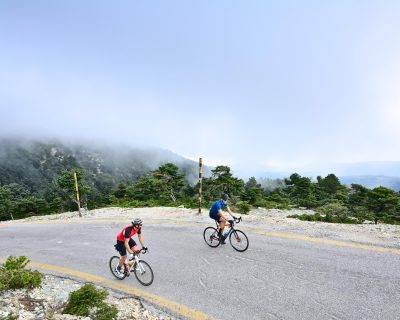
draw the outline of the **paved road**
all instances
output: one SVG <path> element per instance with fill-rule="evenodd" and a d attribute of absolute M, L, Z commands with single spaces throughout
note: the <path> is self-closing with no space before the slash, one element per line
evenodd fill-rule
<path fill-rule="evenodd" d="M 235 252 L 229 245 L 214 249 L 207 247 L 202 239 L 202 226 L 180 226 L 172 224 L 156 224 L 144 226 L 144 236 L 150 252 L 143 258 L 152 264 L 156 277 L 152 287 L 141 287 L 134 277 L 124 279 L 125 283 L 202 311 L 217 319 L 383 319 L 400 319 L 400 255 L 376 252 L 354 248 L 343 248 L 325 244 L 289 239 L 275 238 L 249 233 L 250 249 L 244 253 Z M 109 257 L 115 253 L 113 246 L 114 238 L 121 225 L 101 222 L 90 224 L 53 224 L 21 224 L 0 228 L 0 258 L 9 255 L 27 255 L 33 260 L 68 267 L 112 279 L 107 263 Z"/>

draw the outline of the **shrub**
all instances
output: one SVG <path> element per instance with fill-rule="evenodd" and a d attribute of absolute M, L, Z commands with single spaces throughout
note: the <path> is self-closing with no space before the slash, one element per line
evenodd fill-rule
<path fill-rule="evenodd" d="M 237 203 L 236 206 L 239 212 L 239 213 L 247 215 L 250 212 L 251 206 L 247 201 L 241 201 Z"/>
<path fill-rule="evenodd" d="M 287 216 L 289 218 L 295 218 L 304 221 L 317 221 L 331 223 L 345 223 L 356 224 L 360 223 L 358 219 L 354 217 L 338 216 L 333 215 L 331 214 L 321 215 L 318 213 L 316 213 L 312 215 L 307 214 L 297 215 L 298 214 Z"/>
<path fill-rule="evenodd" d="M 80 316 L 89 316 L 95 320 L 109 320 L 116 319 L 118 311 L 117 311 L 116 307 L 107 305 L 104 301 L 107 298 L 108 294 L 106 290 L 98 289 L 92 284 L 86 284 L 79 289 L 75 291 L 70 293 L 69 299 L 66 307 L 63 312 L 64 314 L 68 314 Z"/>
<path fill-rule="evenodd" d="M 331 202 L 317 208 L 317 212 L 320 212 L 326 215 L 345 217 L 349 216 L 350 213 L 348 208 L 339 202 Z"/>
<path fill-rule="evenodd" d="M 42 279 L 42 275 L 37 271 L 23 270 L 17 270 L 9 272 L 8 287 L 8 289 L 16 289 L 25 288 L 32 289 L 38 287 L 40 287 Z"/>
<path fill-rule="evenodd" d="M 137 200 L 131 200 L 127 201 L 121 201 L 120 204 L 122 207 L 126 207 L 135 208 L 142 207 L 143 205 L 141 201 Z"/>
<path fill-rule="evenodd" d="M 366 207 L 362 206 L 353 206 L 352 209 L 352 215 L 356 218 L 359 223 L 362 223 L 367 220 L 368 221 L 373 221 L 374 217 L 373 213 L 370 212 Z"/>
<path fill-rule="evenodd" d="M 30 259 L 24 256 L 18 257 L 14 257 L 10 256 L 6 261 L 0 268 L 0 291 L 12 289 L 18 289 L 25 288 L 30 289 L 42 286 L 41 285 L 42 279 L 42 275 L 37 271 L 32 271 L 25 268 Z"/>
<path fill-rule="evenodd" d="M 277 203 L 275 202 L 264 199 L 258 199 L 254 205 L 257 207 L 260 207 L 268 209 L 272 209 L 277 207 Z"/>
<path fill-rule="evenodd" d="M 3 319 L 6 320 L 18 320 L 19 316 L 11 313 L 10 313 Z"/>
<path fill-rule="evenodd" d="M 277 202 L 274 200 L 263 199 L 259 199 L 255 204 L 256 207 L 261 207 L 267 209 L 278 209 L 285 210 L 290 209 L 290 206 L 288 202 Z"/>
<path fill-rule="evenodd" d="M 3 268 L 8 271 L 15 270 L 20 270 L 24 269 L 29 262 L 29 260 L 28 258 L 24 256 L 16 257 L 10 256 L 3 265 Z"/>
<path fill-rule="evenodd" d="M 94 314 L 93 320 L 108 320 L 117 319 L 118 310 L 117 309 L 115 306 L 111 306 L 103 302 L 104 303 L 101 303 L 99 307 Z"/>

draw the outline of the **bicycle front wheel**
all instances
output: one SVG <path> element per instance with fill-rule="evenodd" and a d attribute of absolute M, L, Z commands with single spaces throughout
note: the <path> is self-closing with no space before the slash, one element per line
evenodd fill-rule
<path fill-rule="evenodd" d="M 140 283 L 145 286 L 147 286 L 151 285 L 154 279 L 154 275 L 152 269 L 149 264 L 146 261 L 140 260 L 139 261 L 135 266 L 134 271 L 135 276 Z"/>
<path fill-rule="evenodd" d="M 209 246 L 214 248 L 219 246 L 220 242 L 217 229 L 216 229 L 212 227 L 208 227 L 204 230 L 203 235 L 204 239 L 207 244 Z"/>
<path fill-rule="evenodd" d="M 121 272 L 117 269 L 119 265 L 120 257 L 116 256 L 112 256 L 110 259 L 109 264 L 110 270 L 113 275 L 119 280 L 123 280 L 126 276 L 124 272 Z"/>
<path fill-rule="evenodd" d="M 241 252 L 243 252 L 247 250 L 249 245 L 249 242 L 247 237 L 245 233 L 239 230 L 234 229 L 230 234 L 229 239 L 230 243 L 235 250 Z"/>

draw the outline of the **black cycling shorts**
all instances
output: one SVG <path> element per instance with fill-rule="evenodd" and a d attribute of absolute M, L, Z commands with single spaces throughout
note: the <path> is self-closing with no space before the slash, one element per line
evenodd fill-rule
<path fill-rule="evenodd" d="M 117 240 L 117 244 L 114 246 L 116 250 L 120 253 L 121 256 L 125 256 L 127 253 L 126 248 L 124 242 L 120 241 Z M 137 245 L 135 241 L 131 238 L 128 243 L 130 248 L 132 248 L 136 246 Z"/>
<path fill-rule="evenodd" d="M 215 221 L 219 223 L 220 221 L 221 223 L 220 218 L 221 218 L 219 213 L 217 212 L 218 213 L 214 213 L 210 211 L 209 214 L 210 218 L 215 220 Z"/>

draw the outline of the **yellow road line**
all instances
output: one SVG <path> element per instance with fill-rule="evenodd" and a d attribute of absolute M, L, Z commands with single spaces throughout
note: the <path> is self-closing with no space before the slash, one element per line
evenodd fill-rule
<path fill-rule="evenodd" d="M 381 253 L 388 253 L 398 255 L 400 255 L 400 249 L 383 247 L 365 244 L 344 241 L 328 239 L 319 238 L 298 234 L 294 233 L 276 232 L 268 232 L 261 229 L 253 228 L 248 228 L 249 230 L 260 235 L 271 237 L 310 242 L 329 245 L 340 247 L 353 248 L 366 250 Z"/>
<path fill-rule="evenodd" d="M 386 253 L 400 255 L 400 249 L 394 248 L 390 248 L 379 246 L 339 240 L 327 239 L 308 236 L 297 233 L 266 231 L 260 228 L 244 227 L 243 230 L 252 232 L 264 236 L 276 238 L 295 240 L 329 245 L 338 247 L 359 249 L 381 253 Z M 107 223 L 112 222 L 119 223 L 126 222 L 126 219 L 121 218 L 115 219 L 107 219 L 79 220 L 47 220 L 23 222 L 24 223 L 40 224 L 63 223 L 86 223 L 90 224 L 99 223 Z M 193 226 L 191 227 L 199 226 L 202 222 L 171 220 L 167 218 L 160 219 L 149 219 L 145 222 L 151 224 L 172 223 L 179 226 Z M 6 224 L 2 226 L 8 226 Z"/>
<path fill-rule="evenodd" d="M 381 253 L 387 253 L 391 254 L 400 255 L 400 249 L 394 248 L 390 248 L 373 245 L 352 242 L 348 241 L 344 241 L 329 239 L 320 238 L 309 236 L 304 235 L 296 233 L 282 232 L 266 231 L 260 228 L 246 227 L 243 230 L 258 234 L 259 235 L 276 238 L 295 240 L 315 243 L 348 248 L 352 248 L 366 250 Z M 188 221 L 179 221 L 174 224 L 185 226 L 198 226 L 199 224 L 192 223 Z"/>
<path fill-rule="evenodd" d="M 394 248 L 390 248 L 373 245 L 358 243 L 354 242 L 337 240 L 320 238 L 309 236 L 304 235 L 296 233 L 282 232 L 266 231 L 260 228 L 246 227 L 242 230 L 248 231 L 264 236 L 284 239 L 297 240 L 308 242 L 323 244 L 340 247 L 353 248 L 366 250 L 381 253 L 388 253 L 398 255 L 400 255 L 400 249 Z M 195 223 L 188 221 L 176 221 L 174 224 L 184 226 L 198 226 L 200 223 Z"/>
<path fill-rule="evenodd" d="M 163 297 L 150 293 L 138 288 L 128 286 L 123 284 L 118 280 L 112 280 L 80 271 L 64 267 L 33 261 L 29 262 L 30 267 L 42 270 L 51 271 L 63 274 L 89 282 L 120 291 L 133 296 L 144 299 L 153 304 L 164 309 L 166 309 L 175 314 L 186 319 L 195 320 L 210 320 L 213 318 L 202 312 L 188 307 Z"/>

